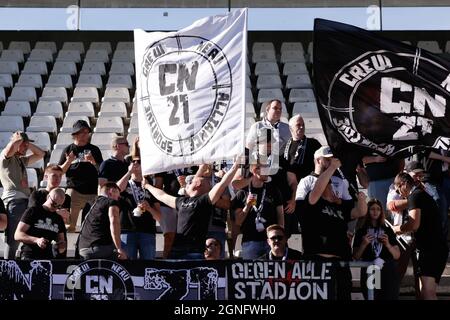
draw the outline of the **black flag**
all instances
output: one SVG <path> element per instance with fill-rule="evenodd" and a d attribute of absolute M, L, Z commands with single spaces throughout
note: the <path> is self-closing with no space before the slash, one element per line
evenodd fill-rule
<path fill-rule="evenodd" d="M 314 64 L 315 86 L 320 117 L 326 138 L 333 151 L 343 162 L 352 159 L 357 161 L 358 156 L 375 152 L 386 157 L 406 157 L 422 150 L 433 148 L 448 150 L 450 145 L 450 62 L 445 60 L 422 49 L 382 37 L 377 34 L 353 26 L 316 18 L 314 28 Z"/>

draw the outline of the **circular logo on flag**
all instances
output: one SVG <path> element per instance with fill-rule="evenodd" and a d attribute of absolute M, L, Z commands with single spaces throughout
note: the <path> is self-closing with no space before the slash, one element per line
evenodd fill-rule
<path fill-rule="evenodd" d="M 449 68 L 426 56 L 421 55 L 418 49 L 416 53 L 396 52 L 382 50 L 365 53 L 343 66 L 334 76 L 329 88 L 326 108 L 332 123 L 346 140 L 378 151 L 387 155 L 392 155 L 400 148 L 410 146 L 419 140 L 421 144 L 432 145 L 439 136 L 448 136 L 449 132 L 442 132 L 440 123 L 445 121 L 445 112 L 448 102 L 446 98 L 450 87 Z M 384 143 L 390 140 L 397 145 Z"/>
<path fill-rule="evenodd" d="M 228 110 L 232 92 L 232 72 L 229 62 L 222 49 L 214 43 L 204 38 L 193 36 L 170 36 L 154 43 L 146 49 L 141 65 L 141 100 L 145 111 L 146 121 L 150 129 L 152 139 L 161 151 L 172 156 L 181 156 L 192 155 L 205 146 L 215 134 L 219 128 Z"/>
<path fill-rule="evenodd" d="M 134 285 L 131 276 L 125 268 L 116 262 L 107 260 L 90 260 L 80 264 L 69 271 L 64 288 L 64 300 L 135 300 Z"/>

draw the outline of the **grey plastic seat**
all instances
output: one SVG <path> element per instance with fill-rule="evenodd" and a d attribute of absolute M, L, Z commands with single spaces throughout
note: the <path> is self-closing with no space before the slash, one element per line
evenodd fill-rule
<path fill-rule="evenodd" d="M 114 74 L 109 76 L 108 81 L 106 85 L 107 89 L 109 87 L 124 87 L 128 89 L 132 89 L 133 88 L 133 84 L 130 76 L 125 74 Z"/>
<path fill-rule="evenodd" d="M 89 48 L 89 50 L 106 50 L 107 54 L 110 55 L 111 55 L 112 51 L 112 47 L 110 42 L 91 42 Z"/>
<path fill-rule="evenodd" d="M 13 86 L 13 80 L 11 74 L 0 74 L 0 87 L 7 88 L 12 88 Z"/>
<path fill-rule="evenodd" d="M 293 103 L 298 102 L 313 102 L 315 101 L 315 97 L 314 93 L 312 89 L 292 89 L 290 92 L 289 98 L 289 102 Z"/>
<path fill-rule="evenodd" d="M 269 74 L 279 74 L 279 70 L 278 66 L 276 62 L 258 62 L 260 63 L 256 63 L 255 70 L 255 75 L 260 76 L 258 75 Z"/>
<path fill-rule="evenodd" d="M 23 118 L 20 116 L 0 116 L 0 131 L 5 132 L 7 132 L 24 131 L 24 127 Z"/>
<path fill-rule="evenodd" d="M 130 103 L 130 97 L 129 90 L 126 88 L 114 87 L 115 88 L 110 87 L 106 88 L 104 96 L 102 100 L 104 102 L 123 102 L 127 104 L 128 106 Z"/>
<path fill-rule="evenodd" d="M 281 46 L 280 51 L 281 53 L 287 51 L 295 51 L 304 53 L 304 49 L 302 43 L 300 42 L 283 42 Z"/>
<path fill-rule="evenodd" d="M 6 96 L 5 91 L 3 87 L 0 87 L 0 102 L 3 103 L 6 101 Z"/>
<path fill-rule="evenodd" d="M 299 114 L 305 117 L 319 117 L 319 115 L 316 102 L 296 102 L 293 107 L 292 114 Z"/>
<path fill-rule="evenodd" d="M 258 95 L 257 99 L 258 103 L 263 103 L 270 100 L 275 99 L 277 99 L 284 103 L 285 99 L 281 90 L 282 89 L 260 89 L 258 93 Z"/>
<path fill-rule="evenodd" d="M 28 132 L 27 134 L 30 139 L 36 141 L 33 143 L 43 150 L 47 152 L 51 151 L 51 143 L 49 134 L 46 132 Z"/>
<path fill-rule="evenodd" d="M 127 62 L 134 63 L 135 59 L 134 52 L 134 50 L 116 50 L 114 53 L 112 60 L 112 62 Z"/>
<path fill-rule="evenodd" d="M 43 91 L 41 96 L 40 101 L 58 101 L 64 104 L 64 105 L 68 105 L 68 97 L 66 89 L 63 87 L 54 87 L 46 86 Z"/>
<path fill-rule="evenodd" d="M 36 111 L 33 115 L 44 116 L 52 116 L 54 117 L 58 120 L 62 121 L 63 117 L 63 109 L 62 105 L 60 101 L 46 101 L 40 100 L 37 106 Z"/>
<path fill-rule="evenodd" d="M 86 53 L 85 59 L 85 63 L 88 62 L 96 62 L 109 63 L 109 59 L 108 52 L 105 50 L 95 50 L 89 49 Z"/>
<path fill-rule="evenodd" d="M 21 74 L 16 85 L 16 87 L 32 87 L 37 89 L 41 89 L 43 86 L 41 75 L 37 74 Z"/>
<path fill-rule="evenodd" d="M 259 76 L 258 77 L 256 86 L 258 90 L 259 89 L 283 88 L 283 83 L 282 85 L 281 79 L 279 75 L 261 75 Z"/>
<path fill-rule="evenodd" d="M 54 65 L 52 70 L 52 74 L 68 74 L 72 76 L 78 75 L 77 74 L 77 68 L 75 62 L 71 61 L 56 61 Z"/>
<path fill-rule="evenodd" d="M 27 61 L 24 66 L 24 68 L 22 72 L 22 74 L 31 74 L 48 75 L 48 70 L 47 65 L 45 62 L 41 61 Z"/>
<path fill-rule="evenodd" d="M 54 60 L 52 52 L 50 49 L 33 49 L 31 52 L 29 57 L 27 61 L 43 61 L 47 63 L 53 63 Z"/>
<path fill-rule="evenodd" d="M 111 142 L 116 136 L 117 138 L 117 134 L 112 132 L 106 133 L 99 133 L 97 132 L 92 134 L 91 143 L 91 144 L 95 145 L 101 149 L 110 149 L 111 147 Z"/>
<path fill-rule="evenodd" d="M 133 64 L 130 62 L 113 62 L 111 66 L 111 68 L 109 72 L 109 75 L 122 74 L 133 76 L 135 72 Z"/>
<path fill-rule="evenodd" d="M 38 179 L 36 171 L 34 168 L 26 168 L 28 181 L 28 187 L 32 189 L 37 189 L 39 185 L 38 183 Z"/>
<path fill-rule="evenodd" d="M 275 52 L 275 47 L 273 43 L 271 42 L 254 42 L 252 46 L 252 52 L 264 50 L 267 50 Z"/>
<path fill-rule="evenodd" d="M 100 108 L 99 117 L 107 116 L 109 117 L 113 116 L 117 116 L 122 118 L 126 118 L 127 116 L 127 111 L 126 106 L 124 102 L 103 102 Z"/>
<path fill-rule="evenodd" d="M 57 126 L 56 119 L 52 116 L 39 116 L 33 115 L 30 120 L 30 123 L 27 129 L 27 132 L 47 132 L 56 136 L 57 130 Z"/>
<path fill-rule="evenodd" d="M 134 52 L 134 42 L 118 42 L 117 45 L 116 50 L 133 50 Z"/>
<path fill-rule="evenodd" d="M 66 146 L 71 144 L 72 142 L 73 144 L 73 138 L 71 134 L 72 133 L 67 132 L 65 133 L 60 132 L 57 137 L 56 142 L 54 146 L 54 150 L 60 149 L 64 149 Z"/>
<path fill-rule="evenodd" d="M 100 74 L 80 74 L 76 87 L 94 87 L 98 89 L 103 89 L 103 84 L 102 79 Z"/>
<path fill-rule="evenodd" d="M 80 72 L 80 74 L 93 74 L 106 75 L 106 72 L 105 65 L 103 62 L 93 61 L 85 61 Z"/>
<path fill-rule="evenodd" d="M 281 63 L 296 62 L 305 62 L 305 60 L 304 53 L 299 51 L 285 50 L 287 51 L 285 51 L 281 53 L 280 61 Z"/>
<path fill-rule="evenodd" d="M 138 120 L 138 116 L 136 115 L 132 117 L 131 116 L 128 132 L 129 134 L 132 133 L 138 134 L 139 132 Z"/>
<path fill-rule="evenodd" d="M 95 116 L 94 107 L 92 103 L 90 102 L 71 102 L 68 107 L 67 111 L 66 116 L 86 116 L 92 118 Z"/>
<path fill-rule="evenodd" d="M 73 88 L 72 78 L 70 74 L 56 74 L 52 73 L 49 78 L 46 85 L 48 87 L 62 87 L 69 90 L 72 90 Z"/>
<path fill-rule="evenodd" d="M 31 117 L 31 110 L 30 103 L 27 101 L 8 101 L 5 106 L 4 111 L 0 114 L 3 116 L 16 116 L 27 117 Z"/>
<path fill-rule="evenodd" d="M 73 50 L 78 51 L 82 56 L 85 52 L 85 48 L 83 42 L 72 42 L 68 41 L 70 42 L 64 42 L 62 48 L 62 50 Z"/>
<path fill-rule="evenodd" d="M 27 101 L 32 103 L 36 103 L 37 101 L 37 96 L 36 91 L 34 87 L 26 86 L 19 86 L 14 87 L 9 98 L 9 101 Z"/>
<path fill-rule="evenodd" d="M 286 82 L 286 87 L 287 89 L 298 88 L 312 88 L 312 84 L 310 79 L 309 74 L 305 73 L 306 74 L 294 74 L 288 75 Z"/>
<path fill-rule="evenodd" d="M 287 62 L 289 63 L 285 63 L 283 67 L 283 75 L 288 76 L 288 75 L 297 74 L 304 74 L 308 73 L 308 71 L 305 63 L 303 62 Z"/>
<path fill-rule="evenodd" d="M 99 103 L 99 97 L 98 90 L 94 87 L 76 87 L 74 91 L 74 93 L 71 99 L 71 102 L 91 102 L 96 104 L 97 106 Z"/>
<path fill-rule="evenodd" d="M 119 117 L 98 117 L 96 127 L 94 128 L 94 132 L 111 132 L 116 133 L 122 135 L 124 134 L 124 127 L 122 119 Z"/>
<path fill-rule="evenodd" d="M 10 141 L 12 136 L 14 132 L 4 132 L 0 131 L 0 149 L 4 149 Z"/>
<path fill-rule="evenodd" d="M 83 120 L 90 124 L 90 121 L 88 117 L 86 116 L 66 116 L 63 121 L 63 124 L 60 130 L 60 132 L 65 133 L 71 133 L 73 128 L 72 128 L 74 123 L 79 120 Z"/>
<path fill-rule="evenodd" d="M 56 164 L 58 164 L 60 160 L 63 149 L 64 148 L 57 148 L 59 149 L 54 149 L 51 154 L 49 161 L 49 163 Z"/>
<path fill-rule="evenodd" d="M 30 42 L 26 41 L 11 41 L 8 47 L 9 50 L 20 50 L 24 53 L 22 54 L 29 54 L 31 50 L 31 47 Z"/>
<path fill-rule="evenodd" d="M 34 49 L 47 49 L 51 51 L 53 56 L 54 55 L 57 53 L 57 47 L 55 42 L 51 41 L 37 41 L 35 45 Z"/>
<path fill-rule="evenodd" d="M 266 62 L 276 62 L 276 59 L 275 52 L 271 50 L 262 50 L 258 51 L 254 51 L 252 54 L 252 61 L 253 63 Z"/>
<path fill-rule="evenodd" d="M 23 63 L 25 59 L 24 60 L 24 55 L 23 51 L 19 50 L 13 50 L 7 49 L 9 50 L 4 50 L 1 52 L 0 59 L 2 61 L 13 61 L 19 63 Z"/>
<path fill-rule="evenodd" d="M 17 62 L 11 61 L 0 61 L 0 73 L 3 74 L 18 75 L 19 73 L 19 67 Z"/>
<path fill-rule="evenodd" d="M 77 50 L 64 50 L 64 49 L 59 51 L 56 60 L 56 62 L 73 62 L 78 64 L 81 63 L 81 59 L 80 52 Z"/>

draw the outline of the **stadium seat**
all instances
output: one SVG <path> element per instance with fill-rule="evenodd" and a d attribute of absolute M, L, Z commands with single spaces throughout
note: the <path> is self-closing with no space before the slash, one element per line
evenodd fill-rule
<path fill-rule="evenodd" d="M 77 68 L 75 62 L 71 61 L 56 61 L 54 65 L 52 70 L 52 74 L 68 74 L 72 76 L 78 75 L 77 74 Z"/>
<path fill-rule="evenodd" d="M 47 49 L 51 51 L 53 56 L 54 55 L 57 53 L 57 47 L 55 42 L 49 41 L 37 41 L 35 45 L 34 49 Z"/>
<path fill-rule="evenodd" d="M 36 189 L 38 188 L 38 180 L 36 170 L 33 168 L 26 168 L 27 173 L 28 183 L 29 188 Z"/>
<path fill-rule="evenodd" d="M 315 101 L 315 97 L 314 93 L 312 89 L 292 89 L 290 92 L 289 98 L 289 102 L 291 103 L 300 102 L 311 102 Z"/>
<path fill-rule="evenodd" d="M 52 87 L 46 86 L 48 87 L 45 87 L 41 96 L 40 101 L 58 101 L 62 103 L 67 106 L 68 104 L 68 97 L 66 89 L 63 87 Z"/>
<path fill-rule="evenodd" d="M 80 74 L 98 74 L 103 76 L 107 74 L 106 73 L 105 65 L 103 62 L 95 61 L 86 61 L 88 62 L 84 62 Z"/>
<path fill-rule="evenodd" d="M 13 86 L 13 80 L 11 74 L 0 74 L 0 87 L 7 88 L 12 88 Z"/>
<path fill-rule="evenodd" d="M 4 50 L 1 52 L 0 59 L 2 61 L 13 61 L 19 63 L 24 63 L 24 53 L 20 50 Z"/>
<path fill-rule="evenodd" d="M 3 105 L 6 100 L 6 96 L 5 91 L 3 87 L 0 87 L 0 101 L 2 105 Z"/>
<path fill-rule="evenodd" d="M 17 62 L 11 61 L 0 61 L 0 74 L 4 74 L 17 75 L 19 74 L 19 67 Z"/>
<path fill-rule="evenodd" d="M 298 88 L 312 88 L 312 84 L 310 79 L 309 74 L 305 73 L 306 74 L 294 74 L 288 75 L 286 82 L 286 87 L 287 89 Z"/>
<path fill-rule="evenodd" d="M 260 75 L 258 77 L 256 85 L 257 89 L 262 89 L 283 88 L 283 86 L 279 75 Z"/>
<path fill-rule="evenodd" d="M 124 87 L 128 89 L 133 89 L 133 83 L 130 76 L 125 74 L 114 74 L 109 76 L 108 81 L 106 85 L 107 89 L 109 87 L 115 88 L 113 87 Z"/>
<path fill-rule="evenodd" d="M 138 134 L 139 132 L 138 119 L 137 115 L 132 117 L 131 117 L 128 131 L 129 135 L 131 133 Z"/>
<path fill-rule="evenodd" d="M 56 119 L 52 116 L 39 116 L 33 115 L 30 120 L 30 123 L 27 129 L 27 132 L 47 132 L 53 135 L 54 136 L 56 136 L 57 130 L 57 126 Z"/>
<path fill-rule="evenodd" d="M 109 63 L 109 59 L 108 52 L 105 50 L 95 50 L 89 49 L 86 53 L 85 59 L 85 63 L 88 62 L 94 62 Z"/>
<path fill-rule="evenodd" d="M 54 60 L 52 52 L 50 49 L 33 49 L 31 52 L 29 57 L 27 61 L 42 61 L 48 63 L 53 63 Z"/>
<path fill-rule="evenodd" d="M 283 75 L 288 76 L 288 75 L 297 74 L 307 74 L 308 72 L 306 65 L 304 62 L 287 62 L 289 63 L 285 63 L 283 67 Z"/>
<path fill-rule="evenodd" d="M 111 142 L 114 137 L 118 137 L 116 133 L 93 133 L 92 135 L 91 142 L 94 146 L 95 145 L 101 149 L 111 149 Z"/>
<path fill-rule="evenodd" d="M 85 48 L 83 42 L 64 42 L 62 48 L 62 50 L 71 50 L 78 51 L 80 55 L 84 55 L 85 51 Z"/>
<path fill-rule="evenodd" d="M 52 73 L 49 78 L 46 85 L 48 87 L 62 87 L 68 90 L 73 90 L 73 87 L 72 78 L 70 74 L 56 74 L 52 72 Z"/>
<path fill-rule="evenodd" d="M 43 150 L 47 152 L 51 151 L 51 142 L 49 134 L 46 132 L 28 132 L 27 134 L 30 139 L 34 140 L 34 144 Z"/>
<path fill-rule="evenodd" d="M 99 95 L 97 89 L 94 87 L 79 87 L 75 88 L 74 93 L 71 99 L 72 102 L 91 102 L 96 104 L 97 106 L 99 103 Z"/>
<path fill-rule="evenodd" d="M 123 74 L 133 76 L 134 74 L 135 73 L 133 64 L 129 62 L 113 62 L 111 66 L 111 68 L 109 72 L 109 75 L 119 74 Z"/>
<path fill-rule="evenodd" d="M 311 115 L 316 115 L 316 117 L 318 117 L 318 113 L 317 106 L 316 102 L 295 102 L 292 111 L 292 115 L 299 114 L 306 117 L 305 113 L 306 114 L 310 115 L 307 117 L 311 117 Z"/>
<path fill-rule="evenodd" d="M 103 82 L 100 74 L 80 74 L 76 87 L 94 87 L 100 90 L 104 89 L 103 88 Z"/>
<path fill-rule="evenodd" d="M 138 115 L 137 104 L 135 101 L 132 104 L 132 109 L 130 115 L 131 118 L 133 118 L 133 117 Z"/>
<path fill-rule="evenodd" d="M 88 117 L 86 116 L 66 116 L 63 121 L 63 124 L 60 130 L 60 132 L 65 133 L 71 133 L 73 128 L 72 128 L 74 123 L 79 120 L 83 120 L 87 122 L 90 126 L 90 121 Z"/>
<path fill-rule="evenodd" d="M 253 51 L 252 57 L 252 61 L 253 63 L 266 62 L 276 62 L 276 59 L 275 52 L 270 50 L 262 50 L 254 52 Z"/>
<path fill-rule="evenodd" d="M 250 116 L 254 118 L 256 117 L 256 113 L 255 108 L 253 103 L 246 102 L 245 107 L 246 118 L 248 116 Z"/>
<path fill-rule="evenodd" d="M 0 116 L 0 131 L 3 132 L 7 132 L 24 131 L 24 125 L 23 120 L 21 116 Z"/>
<path fill-rule="evenodd" d="M 284 64 L 284 63 L 293 62 L 305 62 L 305 58 L 303 52 L 297 51 L 292 51 L 288 50 L 281 53 L 280 62 Z"/>
<path fill-rule="evenodd" d="M 48 70 L 47 65 L 45 62 L 41 61 L 27 61 L 24 66 L 24 68 L 22 72 L 22 74 L 31 74 L 48 75 Z"/>
<path fill-rule="evenodd" d="M 14 132 L 4 132 L 0 131 L 0 149 L 4 149 L 9 142 Z"/>
<path fill-rule="evenodd" d="M 265 74 L 274 74 L 278 75 L 279 74 L 279 70 L 278 66 L 276 62 L 258 62 L 260 63 L 256 63 L 255 70 L 255 75 L 257 76 Z"/>
<path fill-rule="evenodd" d="M 424 49 L 433 53 L 439 54 L 443 53 L 443 51 L 439 46 L 438 42 L 436 41 L 418 41 L 417 46 L 418 47 Z"/>
<path fill-rule="evenodd" d="M 65 132 L 67 133 L 60 132 L 57 137 L 56 140 L 56 142 L 53 147 L 55 149 L 53 150 L 60 149 L 64 149 L 66 146 L 71 144 L 72 142 L 73 144 L 73 138 L 71 134 L 72 133 Z"/>
<path fill-rule="evenodd" d="M 308 132 L 308 137 L 310 138 L 314 138 L 319 141 L 322 145 L 328 145 L 328 143 L 323 132 L 318 132 L 312 133 Z M 308 130 L 308 128 L 305 129 Z"/>
<path fill-rule="evenodd" d="M 254 101 L 253 94 L 251 90 L 251 88 L 246 88 L 245 97 L 245 101 L 248 102 L 253 103 Z"/>
<path fill-rule="evenodd" d="M 282 53 L 286 51 L 294 51 L 301 52 L 303 55 L 304 51 L 303 46 L 301 42 L 283 42 L 281 45 L 280 52 Z"/>
<path fill-rule="evenodd" d="M 103 102 L 100 108 L 99 117 L 107 116 L 110 117 L 115 116 L 113 117 L 118 116 L 122 118 L 126 118 L 127 116 L 127 111 L 126 106 L 124 102 Z"/>
<path fill-rule="evenodd" d="M 63 117 L 63 109 L 62 105 L 60 101 L 46 101 L 40 100 L 37 106 L 36 111 L 33 115 L 42 116 L 52 116 L 57 119 L 57 120 L 62 121 Z"/>
<path fill-rule="evenodd" d="M 116 133 L 120 135 L 124 135 L 124 127 L 122 119 L 119 117 L 98 117 L 96 127 L 94 128 L 94 132 L 104 133 L 113 132 L 111 133 Z"/>
<path fill-rule="evenodd" d="M 31 49 L 30 42 L 26 41 L 11 41 L 8 48 L 10 50 L 20 50 L 26 55 L 30 53 Z"/>
<path fill-rule="evenodd" d="M 21 87 L 15 86 L 13 89 L 9 98 L 9 101 L 27 101 L 32 103 L 36 103 L 37 102 L 37 98 L 36 91 L 34 87 L 27 86 Z"/>
<path fill-rule="evenodd" d="M 16 87 L 32 87 L 36 89 L 42 89 L 43 85 L 41 75 L 37 74 L 21 74 L 19 77 Z"/>
<path fill-rule="evenodd" d="M 127 62 L 134 63 L 135 58 L 134 54 L 134 50 L 116 50 L 114 53 L 112 60 L 113 64 L 115 62 Z"/>
<path fill-rule="evenodd" d="M 275 52 L 275 47 L 273 43 L 271 42 L 254 42 L 252 46 L 252 52 L 264 50 L 267 50 Z"/>
<path fill-rule="evenodd" d="M 64 148 L 57 148 L 59 149 L 54 149 L 52 152 L 48 163 L 51 164 L 58 164 L 60 160 L 63 149 Z"/>
<path fill-rule="evenodd" d="M 110 87 L 106 88 L 104 96 L 102 100 L 104 102 L 123 102 L 128 105 L 130 104 L 130 96 L 129 91 L 127 88 L 123 88 L 115 87 L 114 88 Z"/>
<path fill-rule="evenodd" d="M 262 103 L 273 99 L 277 99 L 284 103 L 285 99 L 281 90 L 282 89 L 262 89 L 260 90 L 259 90 L 257 99 L 258 103 Z"/>
<path fill-rule="evenodd" d="M 93 102 L 71 102 L 69 104 L 66 116 L 86 116 L 90 118 L 94 118 L 95 116 L 94 107 L 92 103 Z"/>
<path fill-rule="evenodd" d="M 305 126 L 307 129 L 305 130 L 314 129 L 318 129 L 322 130 L 322 126 L 320 120 L 320 118 L 308 118 L 304 117 L 303 119 L 304 119 Z"/>
<path fill-rule="evenodd" d="M 118 42 L 117 45 L 116 50 L 133 50 L 134 52 L 134 42 Z"/>
<path fill-rule="evenodd" d="M 89 50 L 105 50 L 109 56 L 110 55 L 112 54 L 112 47 L 110 42 L 91 42 L 89 48 Z"/>
<path fill-rule="evenodd" d="M 30 103 L 27 101 L 8 101 L 5 106 L 4 111 L 0 114 L 3 116 L 16 116 L 27 117 L 31 117 L 31 110 Z"/>
<path fill-rule="evenodd" d="M 80 52 L 77 50 L 64 50 L 64 49 L 59 51 L 56 60 L 56 62 L 72 62 L 77 64 L 81 63 L 81 59 Z"/>

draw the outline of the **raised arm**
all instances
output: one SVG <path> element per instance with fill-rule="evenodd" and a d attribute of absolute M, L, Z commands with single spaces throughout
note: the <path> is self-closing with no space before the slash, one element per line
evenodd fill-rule
<path fill-rule="evenodd" d="M 239 167 L 239 165 L 236 160 L 235 162 L 230 170 L 223 176 L 222 180 L 218 183 L 210 190 L 208 194 L 210 200 L 213 205 L 219 200 L 222 194 L 230 183 L 236 172 Z"/>
<path fill-rule="evenodd" d="M 11 139 L 2 152 L 5 158 L 10 158 L 15 155 L 15 154 L 18 150 L 20 145 L 23 140 L 20 134 L 20 132 L 15 132 L 11 138 Z"/>
<path fill-rule="evenodd" d="M 174 209 L 176 209 L 176 197 L 172 196 L 168 194 L 164 191 L 151 185 L 145 180 L 144 188 L 148 190 L 156 199 L 164 203 L 168 206 Z"/>
<path fill-rule="evenodd" d="M 329 166 L 318 178 L 309 196 L 308 200 L 311 205 L 314 205 L 319 200 L 328 184 L 333 174 L 341 165 L 341 164 L 340 160 L 336 158 L 332 158 Z"/>
<path fill-rule="evenodd" d="M 32 154 L 26 157 L 28 160 L 28 164 L 31 164 L 36 162 L 43 158 L 45 155 L 45 151 L 44 151 L 32 143 L 29 143 L 28 148 L 32 153 Z"/>

